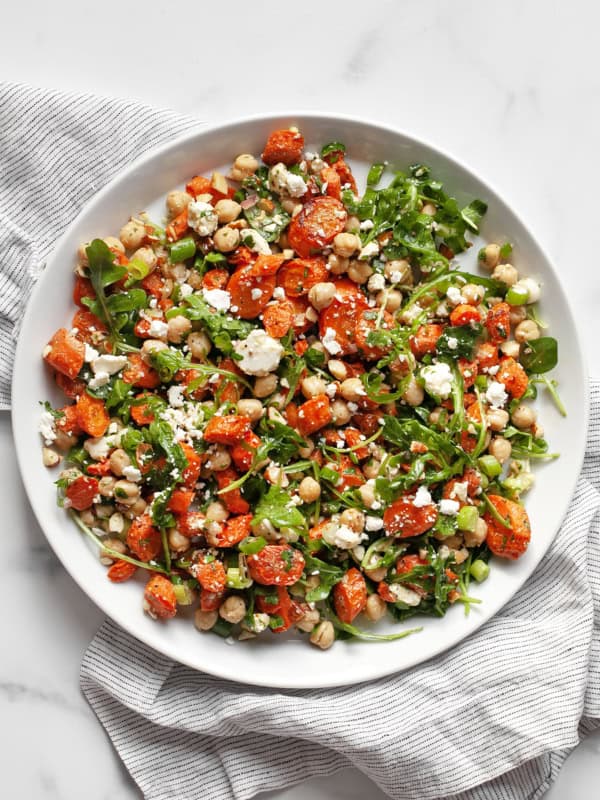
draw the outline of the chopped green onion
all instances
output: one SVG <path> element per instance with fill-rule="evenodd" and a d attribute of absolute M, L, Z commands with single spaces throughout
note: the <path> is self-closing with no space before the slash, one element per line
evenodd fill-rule
<path fill-rule="evenodd" d="M 261 551 L 267 544 L 266 540 L 262 536 L 256 537 L 247 536 L 238 546 L 239 551 L 247 555 L 255 554 Z"/>
<path fill-rule="evenodd" d="M 468 531 L 472 532 L 476 530 L 477 524 L 479 517 L 477 507 L 465 505 L 459 511 L 457 515 L 457 526 L 459 530 Z"/>
<path fill-rule="evenodd" d="M 140 258 L 132 258 L 127 265 L 128 274 L 136 281 L 142 280 L 150 273 L 150 269 L 147 263 Z"/>
<path fill-rule="evenodd" d="M 218 617 L 214 625 L 210 630 L 223 638 L 227 638 L 231 633 L 232 627 L 233 627 L 232 623 L 226 621 L 220 617 Z"/>
<path fill-rule="evenodd" d="M 367 181 L 367 186 L 376 186 L 379 182 L 385 169 L 385 163 L 377 163 L 372 165 L 368 172 Z"/>
<path fill-rule="evenodd" d="M 252 579 L 242 576 L 240 569 L 231 567 L 227 571 L 226 579 L 228 588 L 235 589 L 244 589 L 249 588 L 252 584 Z"/>
<path fill-rule="evenodd" d="M 469 569 L 470 574 L 476 581 L 480 583 L 486 580 L 490 572 L 490 568 L 488 564 L 484 561 L 480 559 L 476 559 L 471 565 Z"/>
<path fill-rule="evenodd" d="M 480 468 L 485 475 L 490 478 L 494 478 L 501 474 L 502 470 L 502 467 L 499 461 L 492 455 L 484 455 L 477 460 Z"/>
<path fill-rule="evenodd" d="M 529 290 L 525 287 L 516 285 L 511 287 L 510 287 L 505 297 L 506 302 L 514 306 L 526 304 L 529 298 Z"/>
<path fill-rule="evenodd" d="M 196 243 L 192 237 L 186 237 L 176 242 L 173 243 L 170 248 L 170 259 L 172 263 L 180 263 L 193 257 L 196 252 Z"/>
<path fill-rule="evenodd" d="M 185 583 L 179 584 L 174 584 L 174 591 L 176 599 L 178 605 L 185 606 L 191 605 L 194 601 L 194 594 L 191 590 Z"/>

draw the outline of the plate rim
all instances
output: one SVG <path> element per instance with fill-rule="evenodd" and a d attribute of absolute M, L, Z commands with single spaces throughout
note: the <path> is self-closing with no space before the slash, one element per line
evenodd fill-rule
<path fill-rule="evenodd" d="M 523 579 L 501 605 L 493 613 L 477 622 L 467 635 L 472 635 L 497 615 L 531 578 L 552 545 L 564 521 L 577 486 L 585 455 L 585 448 L 589 427 L 589 369 L 582 343 L 581 325 L 573 311 L 571 300 L 556 265 L 540 242 L 532 228 L 527 224 L 513 203 L 505 200 L 490 182 L 459 159 L 428 139 L 372 118 L 304 109 L 295 111 L 273 111 L 223 119 L 212 125 L 201 123 L 178 136 L 149 150 L 115 173 L 103 187 L 84 203 L 75 217 L 53 243 L 44 263 L 44 271 L 78 224 L 79 220 L 112 191 L 114 185 L 158 158 L 178 149 L 195 138 L 237 128 L 242 125 L 263 124 L 283 124 L 285 120 L 296 121 L 301 126 L 303 121 L 317 121 L 356 125 L 379 130 L 388 135 L 398 136 L 411 145 L 428 148 L 448 164 L 479 184 L 486 191 L 486 203 L 498 202 L 516 218 L 544 259 L 560 289 L 575 336 L 574 343 L 584 386 L 585 403 L 581 411 L 582 443 L 575 455 L 573 473 L 568 479 L 567 503 L 546 546 Z M 354 685 L 400 673 L 424 663 L 461 644 L 465 639 L 465 634 L 449 644 L 443 643 L 431 653 L 407 664 L 383 669 L 373 668 L 358 681 L 327 675 L 325 670 L 317 675 L 318 683 L 261 679 L 260 675 L 241 679 L 233 667 L 227 670 L 198 666 L 192 661 L 170 653 L 166 637 L 164 648 L 155 642 L 149 644 L 132 623 L 115 618 L 104 606 L 101 592 L 78 578 L 76 569 L 62 559 L 52 535 L 46 531 L 41 510 L 34 498 L 36 493 L 28 478 L 25 461 L 26 457 L 19 446 L 17 408 L 14 400 L 24 367 L 21 363 L 21 352 L 24 347 L 23 331 L 27 330 L 35 299 L 42 288 L 38 279 L 26 304 L 22 318 L 15 353 L 11 389 L 11 425 L 18 466 L 26 496 L 44 536 L 63 567 L 82 590 L 106 616 L 147 647 L 196 671 L 245 685 L 287 689 L 312 689 Z"/>

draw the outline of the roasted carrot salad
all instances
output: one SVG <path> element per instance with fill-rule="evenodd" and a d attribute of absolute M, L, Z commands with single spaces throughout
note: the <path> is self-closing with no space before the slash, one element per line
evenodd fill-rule
<path fill-rule="evenodd" d="M 532 533 L 522 497 L 533 483 L 532 460 L 552 458 L 530 401 L 543 386 L 565 413 L 548 372 L 557 364 L 557 345 L 536 312 L 541 287 L 510 264 L 511 245 L 490 243 L 478 252 L 479 274 L 463 271 L 453 257 L 469 248 L 487 207 L 479 199 L 461 206 L 423 164 L 398 172 L 383 163 L 371 166 L 363 194 L 358 189 L 341 142 L 327 143 L 319 153 L 306 151 L 302 134 L 294 128 L 272 132 L 260 159 L 238 154 L 228 175 L 197 176 L 167 195 L 164 227 L 143 214 L 130 218 L 117 236 L 93 240 L 80 246 L 73 293 L 76 310 L 70 327 L 55 332 L 42 355 L 68 402 L 56 410 L 46 402 L 40 425 L 47 467 L 64 464 L 57 482 L 60 503 L 97 547 L 109 580 L 118 583 L 144 575 L 144 611 L 163 621 L 192 606 L 197 629 L 242 639 L 297 628 L 323 650 L 337 638 L 394 639 L 411 633 L 377 634 L 369 623 L 386 617 L 401 621 L 418 614 L 443 616 L 451 604 L 474 604 L 469 582 L 486 580 L 491 556 L 516 560 L 526 551 Z"/>

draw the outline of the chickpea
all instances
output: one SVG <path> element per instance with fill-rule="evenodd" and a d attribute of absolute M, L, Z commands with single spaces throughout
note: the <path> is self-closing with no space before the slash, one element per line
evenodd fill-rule
<path fill-rule="evenodd" d="M 436 425 L 439 423 L 442 413 L 444 409 L 440 407 L 436 407 L 430 412 L 429 417 L 429 422 L 434 425 Z"/>
<path fill-rule="evenodd" d="M 371 458 L 363 465 L 362 469 L 364 476 L 368 479 L 375 479 L 378 475 L 381 468 L 381 463 L 378 459 Z"/>
<path fill-rule="evenodd" d="M 492 274 L 493 278 L 509 286 L 513 286 L 519 279 L 518 272 L 515 267 L 510 264 L 498 264 L 495 268 Z"/>
<path fill-rule="evenodd" d="M 62 451 L 66 451 L 72 448 L 77 442 L 77 437 L 59 429 L 56 432 L 56 438 L 53 444 L 57 449 Z"/>
<path fill-rule="evenodd" d="M 323 380 L 316 376 L 310 376 L 303 379 L 300 385 L 303 396 L 308 399 L 324 394 L 326 390 L 326 386 Z"/>
<path fill-rule="evenodd" d="M 213 450 L 209 451 L 208 460 L 204 463 L 207 470 L 216 472 L 225 470 L 231 465 L 231 457 L 226 447 L 222 445 L 215 445 Z"/>
<path fill-rule="evenodd" d="M 95 524 L 96 518 L 94 513 L 91 509 L 87 509 L 79 513 L 82 522 L 88 526 L 92 526 Z"/>
<path fill-rule="evenodd" d="M 319 622 L 320 618 L 320 612 L 316 609 L 309 609 L 300 620 L 296 623 L 296 627 L 300 630 L 308 633 L 312 632 L 314 628 Z"/>
<path fill-rule="evenodd" d="M 265 479 L 271 484 L 280 486 L 282 488 L 289 486 L 289 479 L 287 475 L 281 467 L 272 464 L 265 469 L 264 475 Z"/>
<path fill-rule="evenodd" d="M 302 208 L 302 203 L 295 199 L 291 198 L 285 198 L 281 200 L 282 208 L 292 217 L 296 216 Z"/>
<path fill-rule="evenodd" d="M 337 398 L 331 404 L 332 420 L 334 425 L 339 426 L 345 425 L 350 421 L 352 414 L 344 400 Z"/>
<path fill-rule="evenodd" d="M 249 154 L 240 154 L 235 160 L 230 173 L 231 180 L 241 181 L 253 174 L 258 169 L 258 162 L 254 156 Z"/>
<path fill-rule="evenodd" d="M 168 212 L 171 217 L 175 217 L 182 213 L 189 205 L 192 200 L 192 196 L 185 191 L 177 190 L 173 190 L 167 194 L 166 200 L 166 204 Z"/>
<path fill-rule="evenodd" d="M 508 341 L 504 342 L 500 345 L 500 349 L 504 355 L 517 359 L 520 353 L 520 347 L 518 343 L 513 340 Z"/>
<path fill-rule="evenodd" d="M 343 361 L 335 359 L 331 359 L 328 363 L 328 369 L 332 376 L 338 380 L 342 381 L 346 379 L 348 375 L 348 371 L 346 366 Z"/>
<path fill-rule="evenodd" d="M 310 642 L 315 645 L 324 650 L 328 649 L 333 645 L 335 638 L 335 631 L 333 625 L 330 621 L 321 621 L 316 627 L 311 634 L 310 638 Z"/>
<path fill-rule="evenodd" d="M 82 266 L 87 267 L 88 265 L 88 259 L 86 249 L 92 243 L 88 241 L 80 244 L 77 250 L 77 255 L 78 267 Z M 75 270 L 83 276 L 85 273 Z"/>
<path fill-rule="evenodd" d="M 487 534 L 487 524 L 481 517 L 478 518 L 475 531 L 465 531 L 463 535 L 464 543 L 467 547 L 476 547 L 483 543 Z"/>
<path fill-rule="evenodd" d="M 403 400 L 411 406 L 415 407 L 420 405 L 423 401 L 424 397 L 424 389 L 419 384 L 414 377 L 412 377 L 402 397 Z"/>
<path fill-rule="evenodd" d="M 491 272 L 498 265 L 500 258 L 500 247 L 498 244 L 492 243 L 483 248 L 481 264 Z"/>
<path fill-rule="evenodd" d="M 248 417 L 252 422 L 256 422 L 261 419 L 264 413 L 264 409 L 262 404 L 259 400 L 253 399 L 240 399 L 237 404 L 237 410 L 240 415 Z"/>
<path fill-rule="evenodd" d="M 347 508 L 341 514 L 339 520 L 341 525 L 346 525 L 354 531 L 358 533 L 362 532 L 364 530 L 365 522 L 365 515 L 360 510 L 353 508 Z"/>
<path fill-rule="evenodd" d="M 345 230 L 350 232 L 354 232 L 360 230 L 360 221 L 357 216 L 350 215 L 347 219 L 345 226 Z"/>
<path fill-rule="evenodd" d="M 109 465 L 113 473 L 118 476 L 123 475 L 125 468 L 131 466 L 131 460 L 125 450 L 118 448 L 111 453 L 109 460 Z"/>
<path fill-rule="evenodd" d="M 526 308 L 523 306 L 512 306 L 510 310 L 510 321 L 511 325 L 516 326 L 520 323 L 525 320 L 527 315 Z"/>
<path fill-rule="evenodd" d="M 126 506 L 130 506 L 134 504 L 140 495 L 140 487 L 134 482 L 127 480 L 120 480 L 115 483 L 113 492 L 115 498 L 120 505 Z"/>
<path fill-rule="evenodd" d="M 520 343 L 531 341 L 540 338 L 540 331 L 538 325 L 532 320 L 527 319 L 518 324 L 515 330 L 514 335 L 515 340 Z"/>
<path fill-rule="evenodd" d="M 178 529 L 176 527 L 169 529 L 168 536 L 169 548 L 176 553 L 184 552 L 190 547 L 190 542 L 188 538 L 180 533 Z"/>
<path fill-rule="evenodd" d="M 264 398 L 272 394 L 277 389 L 277 376 L 273 374 L 269 374 L 269 375 L 257 378 L 254 383 L 254 395 L 258 398 Z"/>
<path fill-rule="evenodd" d="M 483 300 L 485 293 L 484 287 L 476 284 L 466 284 L 461 288 L 461 293 L 466 303 L 474 305 L 478 305 Z"/>
<path fill-rule="evenodd" d="M 108 498 L 112 497 L 114 492 L 114 488 L 116 481 L 114 477 L 110 476 L 103 476 L 99 481 L 98 491 L 101 496 Z"/>
<path fill-rule="evenodd" d="M 235 220 L 238 218 L 241 212 L 241 205 L 235 201 L 230 199 L 221 199 L 215 204 L 214 208 L 220 224 L 226 224 Z"/>
<path fill-rule="evenodd" d="M 356 234 L 350 233 L 340 233 L 335 236 L 332 244 L 334 253 L 343 258 L 350 258 L 355 252 L 361 248 L 361 240 Z"/>
<path fill-rule="evenodd" d="M 207 334 L 202 331 L 194 331 L 187 336 L 186 343 L 193 358 L 201 361 L 205 359 L 210 351 L 212 346 L 211 342 Z"/>
<path fill-rule="evenodd" d="M 124 254 L 125 250 L 122 242 L 117 238 L 113 236 L 108 236 L 103 239 L 104 243 L 113 251 L 117 251 Z"/>
<path fill-rule="evenodd" d="M 502 437 L 494 437 L 491 442 L 488 449 L 491 455 L 493 455 L 502 465 L 510 456 L 512 449 L 510 441 Z"/>
<path fill-rule="evenodd" d="M 119 238 L 123 245 L 129 250 L 136 250 L 142 246 L 147 234 L 145 226 L 141 221 L 132 218 L 122 227 L 119 234 Z"/>
<path fill-rule="evenodd" d="M 224 226 L 216 231 L 213 236 L 214 247 L 219 251 L 225 253 L 231 252 L 238 246 L 240 239 L 239 231 L 229 226 Z"/>
<path fill-rule="evenodd" d="M 380 567 L 375 569 L 365 570 L 365 574 L 372 580 L 378 583 L 386 578 L 387 571 L 387 567 Z"/>
<path fill-rule="evenodd" d="M 367 282 L 369 278 L 373 273 L 373 269 L 369 266 L 368 262 L 364 261 L 352 260 L 348 267 L 347 273 L 349 278 L 357 284 L 361 285 Z"/>
<path fill-rule="evenodd" d="M 386 615 L 387 611 L 387 603 L 377 594 L 370 594 L 367 599 L 367 600 L 364 612 L 366 617 L 371 621 L 376 622 Z"/>
<path fill-rule="evenodd" d="M 367 508 L 371 508 L 374 503 L 376 499 L 374 487 L 368 483 L 364 483 L 358 488 L 358 492 L 360 496 L 364 506 Z"/>
<path fill-rule="evenodd" d="M 157 264 L 157 257 L 154 251 L 151 247 L 140 247 L 133 253 L 132 257 L 140 260 L 148 266 L 150 273 L 154 270 Z"/>
<path fill-rule="evenodd" d="M 191 270 L 187 278 L 187 283 L 195 290 L 199 290 L 202 286 L 202 277 L 197 270 Z"/>
<path fill-rule="evenodd" d="M 391 282 L 397 284 L 405 286 L 412 286 L 414 279 L 411 267 L 409 263 L 406 259 L 394 259 L 386 263 L 384 270 L 385 277 Z"/>
<path fill-rule="evenodd" d="M 402 293 L 392 289 L 387 291 L 380 291 L 376 296 L 376 302 L 378 306 L 385 304 L 385 309 L 391 313 L 397 311 L 401 306 L 403 298 Z"/>
<path fill-rule="evenodd" d="M 225 599 L 225 600 L 219 609 L 219 615 L 226 621 L 235 624 L 241 622 L 246 613 L 246 604 L 243 598 L 237 595 L 233 595 Z"/>
<path fill-rule="evenodd" d="M 340 393 L 345 400 L 355 402 L 360 400 L 366 396 L 366 392 L 362 382 L 359 378 L 347 378 L 340 384 Z"/>
<path fill-rule="evenodd" d="M 151 355 L 164 349 L 168 349 L 168 345 L 163 341 L 156 339 L 146 339 L 143 344 L 141 350 L 141 357 L 143 362 L 149 365 L 151 364 Z"/>
<path fill-rule="evenodd" d="M 57 466 L 63 458 L 57 452 L 50 448 L 44 447 L 42 451 L 43 465 L 49 468 Z"/>
<path fill-rule="evenodd" d="M 147 507 L 147 503 L 142 497 L 138 497 L 132 505 L 128 507 L 126 514 L 128 518 L 133 519 L 143 514 Z"/>
<path fill-rule="evenodd" d="M 319 311 L 328 307 L 333 300 L 336 292 L 336 287 L 334 283 L 328 282 L 321 282 L 312 286 L 308 294 L 308 298 L 313 307 Z"/>
<path fill-rule="evenodd" d="M 172 293 L 173 287 L 173 281 L 180 283 L 182 283 L 186 281 L 190 272 L 187 267 L 182 263 L 172 264 L 166 260 L 161 267 L 161 272 L 167 279 L 171 280 L 170 289 L 168 296 Z M 166 280 L 163 289 L 163 296 L 166 287 L 168 286 Z"/>
<path fill-rule="evenodd" d="M 207 508 L 205 514 L 207 520 L 218 522 L 223 522 L 227 520 L 230 514 L 225 505 L 219 501 L 212 501 Z"/>
<path fill-rule="evenodd" d="M 298 449 L 299 455 L 303 458 L 309 458 L 313 452 L 315 447 L 313 442 L 308 436 L 305 439 L 306 446 L 300 447 Z"/>
<path fill-rule="evenodd" d="M 204 611 L 198 607 L 194 614 L 194 623 L 196 628 L 200 631 L 207 631 L 213 628 L 218 619 L 218 615 L 217 611 Z"/>
<path fill-rule="evenodd" d="M 182 315 L 178 315 L 168 320 L 167 325 L 167 338 L 169 342 L 179 345 L 192 329 L 192 323 L 188 318 Z"/>
<path fill-rule="evenodd" d="M 334 275 L 340 275 L 346 273 L 348 269 L 349 265 L 349 259 L 341 257 L 334 253 L 333 253 L 328 256 L 328 263 L 329 271 Z"/>
<path fill-rule="evenodd" d="M 489 428 L 493 431 L 498 432 L 504 430 L 509 420 L 508 412 L 502 409 L 496 408 L 490 408 L 486 415 Z"/>
<path fill-rule="evenodd" d="M 311 477 L 305 477 L 301 482 L 298 488 L 298 493 L 303 502 L 308 503 L 313 502 L 321 495 L 321 489 L 319 483 Z"/>
<path fill-rule="evenodd" d="M 521 404 L 516 407 L 512 413 L 511 418 L 512 423 L 519 429 L 526 429 L 531 427 L 536 421 L 536 413 L 531 407 L 524 404 Z"/>
<path fill-rule="evenodd" d="M 107 550 L 108 549 L 112 550 L 121 555 L 125 554 L 127 549 L 124 543 L 117 538 L 111 538 L 103 539 L 103 544 L 106 549 L 101 549 L 99 552 L 99 559 L 102 564 L 106 566 L 113 564 L 115 560 L 115 556 L 111 555 Z"/>

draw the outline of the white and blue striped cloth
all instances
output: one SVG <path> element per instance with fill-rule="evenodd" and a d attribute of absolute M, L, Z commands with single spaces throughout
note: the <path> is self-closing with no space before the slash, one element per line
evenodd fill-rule
<path fill-rule="evenodd" d="M 133 639 L 111 622 L 105 623 L 86 652 L 81 671 L 82 689 L 147 800 L 242 800 L 262 791 L 290 786 L 317 775 L 330 775 L 352 766 L 362 770 L 392 798 L 407 800 L 532 800 L 543 795 L 579 738 L 600 725 L 600 521 L 596 514 L 600 501 L 600 384 L 591 385 L 592 412 L 587 457 L 569 513 L 548 554 L 525 587 L 479 632 L 449 652 L 396 676 L 353 687 L 310 691 L 272 690 L 225 682 L 178 665 Z M 24 302 L 54 240 L 84 204 L 114 173 L 146 150 L 198 125 L 197 121 L 128 101 L 95 98 L 0 84 L 0 406 L 7 408 L 14 333 Z"/>

